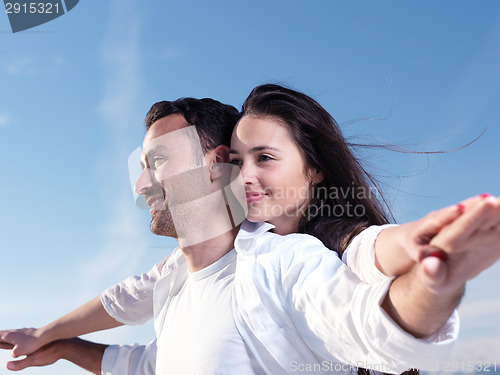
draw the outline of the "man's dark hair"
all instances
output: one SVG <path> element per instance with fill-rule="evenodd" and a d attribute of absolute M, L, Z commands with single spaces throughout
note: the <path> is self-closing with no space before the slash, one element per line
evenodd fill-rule
<path fill-rule="evenodd" d="M 155 103 L 148 112 L 145 118 L 145 123 L 147 130 L 151 127 L 153 123 L 164 117 L 174 114 L 182 114 L 189 125 L 195 125 L 201 144 L 204 153 L 221 145 L 228 145 L 229 147 L 233 128 L 240 119 L 240 113 L 235 107 L 221 103 L 215 100 L 208 98 L 198 99 L 187 97 L 189 98 L 181 98 L 174 101 L 163 101 Z"/>

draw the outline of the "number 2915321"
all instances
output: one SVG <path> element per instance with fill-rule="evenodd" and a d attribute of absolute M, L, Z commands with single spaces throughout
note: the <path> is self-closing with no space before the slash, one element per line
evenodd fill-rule
<path fill-rule="evenodd" d="M 63 11 L 60 7 L 58 3 L 44 2 L 18 3 L 14 2 L 9 2 L 5 4 L 7 14 L 58 14 Z"/>

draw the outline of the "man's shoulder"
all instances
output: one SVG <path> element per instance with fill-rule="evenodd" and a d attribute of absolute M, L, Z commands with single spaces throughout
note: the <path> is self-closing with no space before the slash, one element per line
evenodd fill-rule
<path fill-rule="evenodd" d="M 160 272 L 162 277 L 166 276 L 172 272 L 176 269 L 183 266 L 187 267 L 186 259 L 179 247 L 176 247 L 171 254 L 166 257 L 162 260 L 161 265 Z"/>

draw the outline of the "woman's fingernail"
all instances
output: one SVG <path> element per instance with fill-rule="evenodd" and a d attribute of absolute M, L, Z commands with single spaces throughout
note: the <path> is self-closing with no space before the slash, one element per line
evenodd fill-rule
<path fill-rule="evenodd" d="M 457 208 L 458 208 L 460 214 L 462 214 L 465 210 L 465 205 L 462 204 L 462 203 L 458 203 L 460 204 L 457 204 Z"/>
<path fill-rule="evenodd" d="M 488 193 L 484 193 L 479 196 L 482 198 L 486 198 L 491 196 L 492 195 Z"/>
<path fill-rule="evenodd" d="M 429 256 L 436 257 L 443 261 L 444 263 L 447 259 L 447 255 L 441 250 L 436 250 L 429 254 Z"/>

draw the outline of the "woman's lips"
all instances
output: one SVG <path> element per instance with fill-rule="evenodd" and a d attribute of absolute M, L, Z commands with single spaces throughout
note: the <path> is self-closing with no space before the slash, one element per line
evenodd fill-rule
<path fill-rule="evenodd" d="M 247 203 L 250 203 L 258 201 L 265 197 L 266 194 L 262 193 L 246 193 L 246 199 Z"/>

